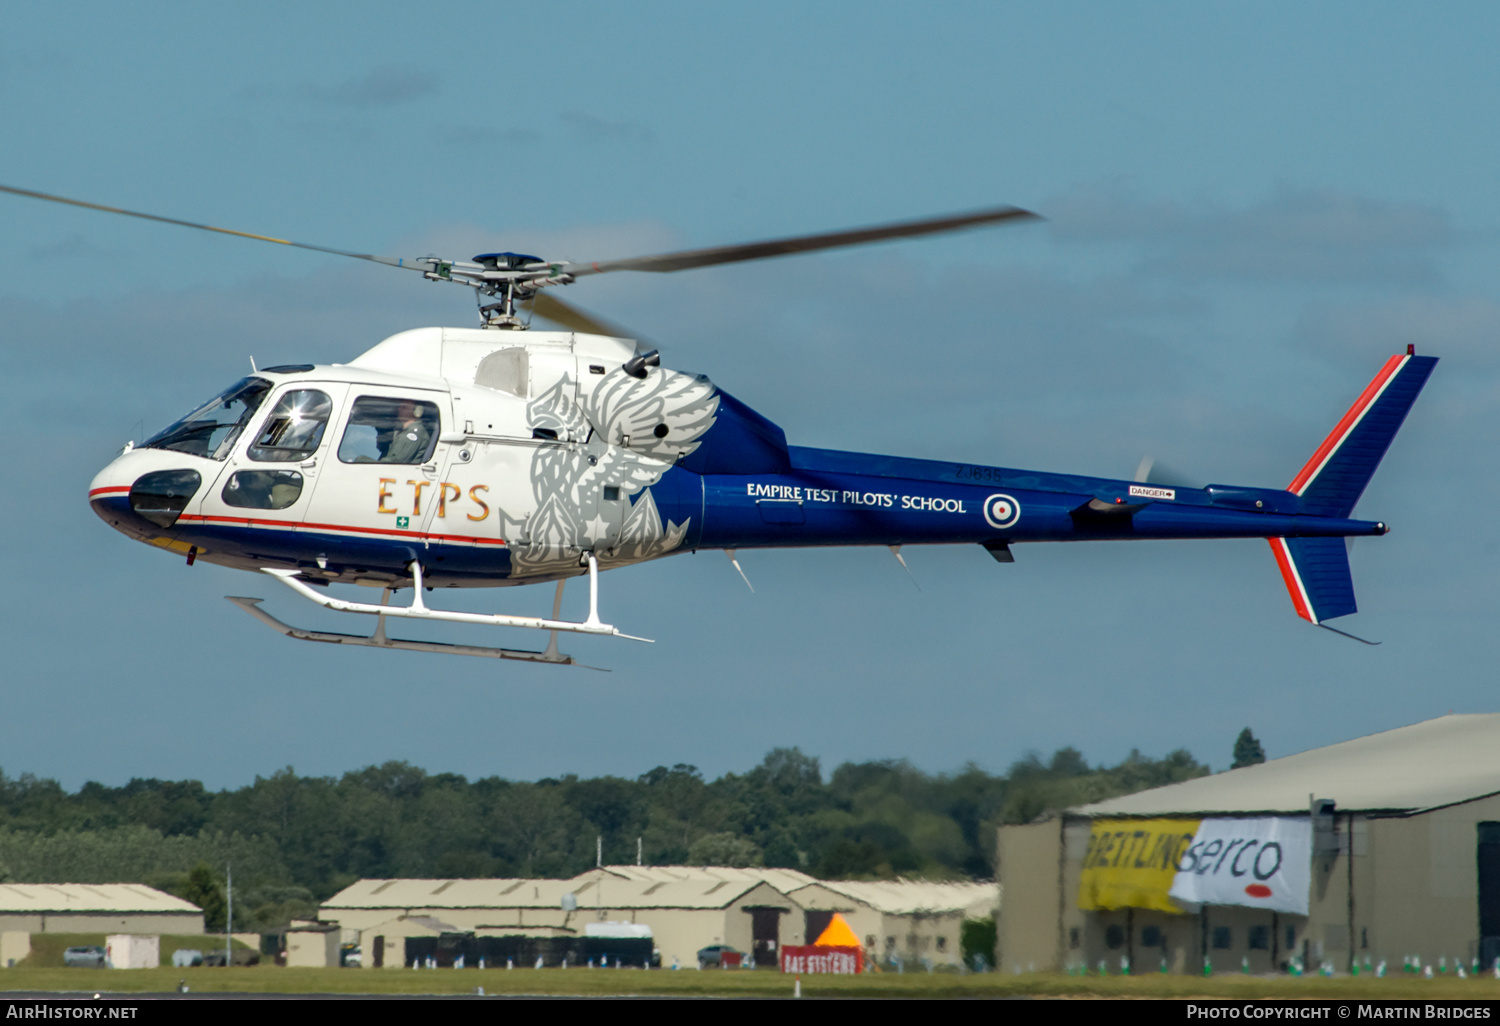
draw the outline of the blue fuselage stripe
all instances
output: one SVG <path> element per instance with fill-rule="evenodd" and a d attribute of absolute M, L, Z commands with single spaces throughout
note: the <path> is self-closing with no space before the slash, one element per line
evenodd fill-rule
<path fill-rule="evenodd" d="M 1129 496 L 1129 482 L 1073 478 L 1074 491 L 1045 491 L 1009 486 L 1004 482 L 982 486 L 805 470 L 782 475 L 711 475 L 704 478 L 704 521 L 699 543 L 704 548 L 945 543 L 980 543 L 993 540 L 1030 541 L 1364 535 L 1381 533 L 1376 523 L 1335 518 L 1271 514 L 1221 508 L 1193 501 L 1149 501 Z M 1092 500 L 1140 509 L 1075 515 Z M 999 502 L 1002 512 L 986 514 L 987 504 Z M 1011 503 L 1016 511 L 1013 517 L 1004 513 Z"/>

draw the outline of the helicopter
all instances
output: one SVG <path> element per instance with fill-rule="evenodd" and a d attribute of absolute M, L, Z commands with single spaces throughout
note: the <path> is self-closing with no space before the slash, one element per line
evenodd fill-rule
<path fill-rule="evenodd" d="M 329 610 L 377 618 L 371 635 L 306 630 L 286 624 L 243 595 L 228 599 L 279 633 L 296 640 L 582 666 L 558 648 L 561 633 L 641 640 L 599 617 L 600 571 L 697 550 L 723 550 L 743 578 L 740 549 L 830 546 L 887 546 L 901 563 L 903 545 L 972 543 L 1006 564 L 1019 543 L 1147 539 L 1267 538 L 1297 615 L 1315 625 L 1372 645 L 1325 622 L 1357 611 L 1345 539 L 1387 534 L 1385 522 L 1350 519 L 1357 503 L 1438 360 L 1412 350 L 1391 356 L 1285 489 L 1212 484 L 1200 488 L 1152 481 L 1146 461 L 1130 481 L 790 445 L 782 428 L 703 376 L 667 368 L 658 353 L 550 292 L 596 274 L 626 271 L 660 273 L 1034 220 L 1035 213 L 1011 206 L 840 231 L 608 261 L 577 263 L 500 250 L 464 260 L 378 256 L 303 243 L 2 185 L 4 193 L 368 261 L 473 289 L 480 308 L 477 328 L 426 327 L 398 332 L 345 364 L 260 367 L 142 442 L 129 441 L 87 489 L 92 511 L 120 533 L 185 558 L 254 572 Z M 556 583 L 550 617 L 465 612 L 431 607 L 425 595 L 439 589 L 545 584 Z M 539 650 L 402 639 L 386 634 L 388 618 L 537 630 L 550 636 Z M 564 585 L 586 576 L 589 614 L 577 622 L 560 618 Z M 379 602 L 337 597 L 335 584 L 378 589 Z M 533 330 L 526 312 L 565 330 Z M 391 602 L 404 589 L 413 596 L 406 606 Z"/>

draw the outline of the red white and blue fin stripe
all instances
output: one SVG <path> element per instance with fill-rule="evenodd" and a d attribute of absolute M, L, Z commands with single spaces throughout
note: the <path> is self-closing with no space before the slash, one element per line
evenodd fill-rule
<path fill-rule="evenodd" d="M 1298 497 L 1300 514 L 1345 518 L 1349 517 L 1438 360 L 1434 357 L 1417 357 L 1409 346 L 1407 354 L 1392 355 L 1286 489 Z M 1357 612 L 1345 541 L 1340 537 L 1274 537 L 1268 540 L 1298 615 L 1314 624 Z"/>
<path fill-rule="evenodd" d="M 1326 516 L 1348 517 L 1357 503 L 1436 363 L 1438 358 L 1414 356 L 1411 351 L 1391 357 L 1286 489 L 1300 497 L 1300 512 Z"/>
<path fill-rule="evenodd" d="M 1345 541 L 1341 537 L 1270 538 L 1268 540 L 1298 615 L 1314 624 L 1357 611 Z"/>

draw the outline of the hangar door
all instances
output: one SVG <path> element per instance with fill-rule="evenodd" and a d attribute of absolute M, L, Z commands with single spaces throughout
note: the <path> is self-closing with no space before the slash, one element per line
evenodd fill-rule
<path fill-rule="evenodd" d="M 790 910 L 782 907 L 766 906 L 747 906 L 743 910 L 752 917 L 752 954 L 756 964 L 773 966 L 778 964 L 779 952 L 780 917 Z"/>
<path fill-rule="evenodd" d="M 1491 968 L 1500 956 L 1500 822 L 1481 822 L 1477 824 L 1478 836 L 1477 854 L 1480 951 L 1481 966 Z"/>
<path fill-rule="evenodd" d="M 834 911 L 814 910 L 807 910 L 804 914 L 804 943 L 811 946 L 816 940 L 828 927 L 834 915 Z"/>

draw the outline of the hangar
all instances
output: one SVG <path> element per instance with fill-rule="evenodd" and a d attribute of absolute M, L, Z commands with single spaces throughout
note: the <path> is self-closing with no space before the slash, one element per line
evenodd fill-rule
<path fill-rule="evenodd" d="M 938 883 L 907 879 L 864 881 L 824 881 L 794 869 L 757 867 L 611 866 L 581 874 L 583 879 L 599 873 L 640 880 L 760 880 L 776 888 L 794 904 L 793 915 L 778 925 L 774 938 L 781 944 L 810 944 L 828 925 L 835 913 L 843 914 L 869 953 L 881 961 L 923 961 L 957 964 L 961 959 L 960 933 L 963 920 L 991 918 L 999 907 L 1000 889 L 996 883 Z M 768 929 L 757 934 L 755 956 L 758 962 L 773 954 L 764 941 L 773 936 Z"/>
<path fill-rule="evenodd" d="M 197 906 L 159 890 L 139 884 L 44 884 L 0 883 L 0 965 L 8 965 L 25 957 L 30 950 L 31 933 L 177 934 L 200 934 L 204 932 L 203 912 Z"/>
<path fill-rule="evenodd" d="M 472 934 L 476 938 L 528 937 L 541 939 L 581 937 L 586 923 L 625 922 L 649 925 L 664 965 L 695 966 L 699 948 L 723 943 L 742 951 L 752 951 L 758 930 L 775 929 L 781 918 L 796 907 L 781 891 L 757 879 L 711 879 L 641 880 L 596 871 L 573 879 L 401 880 L 361 880 L 333 896 L 320 907 L 320 920 L 338 922 L 347 937 L 357 930 L 364 966 L 398 968 L 407 962 L 406 950 L 419 948 L 406 939 Z"/>
<path fill-rule="evenodd" d="M 781 946 L 807 943 L 820 934 L 835 912 L 842 912 L 878 958 L 957 963 L 961 959 L 959 929 L 963 919 L 989 917 L 999 902 L 996 884 L 937 884 L 907 880 L 872 882 L 822 881 L 793 869 L 672 866 L 603 866 L 567 879 L 416 880 L 360 880 L 323 903 L 318 918 L 341 926 L 343 942 L 360 944 L 364 967 L 398 967 L 409 962 L 407 951 L 427 950 L 420 938 L 534 938 L 540 941 L 580 937 L 587 924 L 627 922 L 649 926 L 664 966 L 694 967 L 699 949 L 721 943 L 752 955 L 759 964 L 774 964 Z M 539 944 L 535 950 L 551 965 L 563 949 Z"/>
<path fill-rule="evenodd" d="M 998 920 L 997 964 L 1008 970 L 1120 967 L 1122 958 L 1138 971 L 1203 971 L 1275 971 L 1298 961 L 1311 972 L 1326 963 L 1340 973 L 1414 956 L 1426 963 L 1494 964 L 1500 956 L 1500 714 L 1451 715 L 1246 767 L 1067 810 L 1043 822 L 998 828 L 998 866 L 1007 901 Z"/>
<path fill-rule="evenodd" d="M 800 906 L 791 897 L 792 892 L 816 879 L 801 871 L 783 868 L 754 867 L 613 865 L 588 871 L 576 877 L 574 881 L 596 881 L 613 896 L 616 889 L 612 881 L 633 881 L 646 885 L 641 897 L 660 892 L 654 889 L 658 885 L 696 884 L 732 888 L 759 885 L 769 887 L 778 896 L 773 900 L 763 892 L 760 904 L 741 906 L 750 918 L 736 926 L 749 926 L 748 935 L 741 928 L 733 931 L 736 940 L 729 940 L 730 932 L 692 947 L 692 957 L 679 959 L 679 964 L 692 965 L 698 948 L 723 943 L 750 954 L 758 964 L 775 964 L 780 946 L 806 943 L 806 924 Z M 671 964 L 673 956 L 662 946 L 664 963 Z"/>
<path fill-rule="evenodd" d="M 11 884 L 0 884 L 0 931 L 93 933 L 188 934 L 203 933 L 203 910 L 188 902 L 162 891 L 139 884 Z"/>

